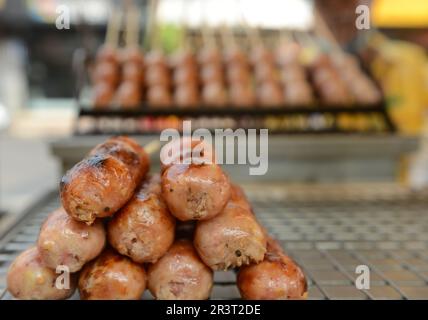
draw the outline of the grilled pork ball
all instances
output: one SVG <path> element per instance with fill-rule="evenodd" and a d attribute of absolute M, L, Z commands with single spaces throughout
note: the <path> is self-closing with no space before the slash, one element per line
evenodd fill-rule
<path fill-rule="evenodd" d="M 172 99 L 171 94 L 169 89 L 164 86 L 160 85 L 155 85 L 157 86 L 152 86 L 148 88 L 147 95 L 147 99 L 150 106 L 155 107 L 166 107 L 172 105 Z"/>
<path fill-rule="evenodd" d="M 144 75 L 143 68 L 140 64 L 133 61 L 128 61 L 123 65 L 122 70 L 122 82 L 126 82 L 129 81 L 134 83 L 140 86 L 144 83 Z"/>
<path fill-rule="evenodd" d="M 117 65 L 113 63 L 105 61 L 96 64 L 93 72 L 92 81 L 96 84 L 101 82 L 106 83 L 108 83 L 111 87 L 115 88 L 117 85 L 119 81 L 120 76 L 119 69 Z"/>
<path fill-rule="evenodd" d="M 155 263 L 169 248 L 174 240 L 175 220 L 169 213 L 166 205 L 161 197 L 161 192 L 160 179 L 159 175 L 155 175 L 145 182 L 136 193 L 132 199 L 118 212 L 115 215 L 108 225 L 108 235 L 109 243 L 120 253 L 129 257 L 134 261 L 138 263 L 148 262 Z"/>
<path fill-rule="evenodd" d="M 238 83 L 234 84 L 230 87 L 230 99 L 232 104 L 237 107 L 250 107 L 255 105 L 256 103 L 256 97 L 253 88 L 249 85 Z"/>
<path fill-rule="evenodd" d="M 213 283 L 213 273 L 201 260 L 190 242 L 186 240 L 177 240 L 163 257 L 157 262 L 149 267 L 148 272 L 148 288 L 154 297 L 159 300 L 204 300 L 209 298 Z"/>
<path fill-rule="evenodd" d="M 263 261 L 259 263 L 241 267 L 237 279 L 237 284 L 242 298 L 250 300 L 273 300 L 296 299 L 305 299 L 307 296 L 307 283 L 304 274 L 296 263 L 284 253 L 278 244 L 273 239 L 268 239 L 268 248 Z"/>
<path fill-rule="evenodd" d="M 162 194 L 172 214 L 181 221 L 210 219 L 220 213 L 229 199 L 230 195 L 230 185 L 228 177 L 217 164 L 173 164 L 162 173 Z"/>
<path fill-rule="evenodd" d="M 253 49 L 251 55 L 251 61 L 253 65 L 263 64 L 266 65 L 274 66 L 275 64 L 275 59 L 274 55 L 270 50 L 265 47 L 260 45 L 254 48 Z"/>
<path fill-rule="evenodd" d="M 305 81 L 298 81 L 296 82 L 292 82 L 286 85 L 284 90 L 284 94 L 285 104 L 292 105 L 296 105 L 305 106 L 313 104 L 314 98 L 311 86 Z"/>
<path fill-rule="evenodd" d="M 170 75 L 169 70 L 162 66 L 156 65 L 152 66 L 149 66 L 146 71 L 145 78 L 145 84 L 150 87 L 151 86 L 162 86 L 168 89 L 171 85 L 171 79 Z"/>
<path fill-rule="evenodd" d="M 37 248 L 38 247 L 31 247 L 20 254 L 14 261 L 9 268 L 7 276 L 7 280 L 8 290 L 15 298 L 25 300 L 54 300 L 67 299 L 74 293 L 76 285 L 76 277 L 70 274 L 69 289 L 58 289 L 56 285 L 58 280 L 60 285 L 66 285 L 58 278 L 62 274 L 57 274 L 56 271 L 45 266 Z"/>
<path fill-rule="evenodd" d="M 272 82 L 268 81 L 270 82 L 265 82 L 260 85 L 258 89 L 258 100 L 261 106 L 269 107 L 273 107 L 280 106 L 284 104 L 284 100 L 281 88 L 277 82 Z"/>
<path fill-rule="evenodd" d="M 198 55 L 198 60 L 199 64 L 203 66 L 213 64 L 222 66 L 222 55 L 220 51 L 216 48 L 206 47 L 201 50 Z"/>
<path fill-rule="evenodd" d="M 190 83 L 191 84 L 183 84 L 176 87 L 174 94 L 174 99 L 175 105 L 179 106 L 180 107 L 196 107 L 200 104 L 199 97 L 198 88 L 194 85 Z"/>
<path fill-rule="evenodd" d="M 286 67 L 282 68 L 281 77 L 283 84 L 287 84 L 298 81 L 306 81 L 306 72 L 304 68 L 300 65 L 287 65 Z"/>
<path fill-rule="evenodd" d="M 202 66 L 201 68 L 200 75 L 201 80 L 205 85 L 213 82 L 217 83 L 221 83 L 225 80 L 224 79 L 223 69 L 221 64 L 217 64 L 211 63 L 212 64 L 207 64 Z"/>
<path fill-rule="evenodd" d="M 319 93 L 323 102 L 327 104 L 334 105 L 347 105 L 351 103 L 351 98 L 349 93 L 343 83 L 339 82 L 332 82 L 324 83 L 320 89 L 319 88 Z"/>
<path fill-rule="evenodd" d="M 198 70 L 196 66 L 180 66 L 175 69 L 173 75 L 173 79 L 174 83 L 176 86 L 181 85 L 190 85 L 197 86 L 199 82 L 198 75 Z"/>
<path fill-rule="evenodd" d="M 107 62 L 112 63 L 117 65 L 119 61 L 117 49 L 114 47 L 110 45 L 106 44 L 101 47 L 98 51 L 96 55 L 96 62 Z"/>
<path fill-rule="evenodd" d="M 120 59 L 123 65 L 129 63 L 133 64 L 138 64 L 141 68 L 144 64 L 144 56 L 140 49 L 136 46 L 132 46 L 124 49 L 120 52 Z"/>
<path fill-rule="evenodd" d="M 295 42 L 282 42 L 278 47 L 276 51 L 276 59 L 278 64 L 284 66 L 286 66 L 292 64 L 299 64 L 300 55 L 302 49 L 300 45 Z"/>
<path fill-rule="evenodd" d="M 243 66 L 239 64 L 231 64 L 227 69 L 227 79 L 230 84 L 240 83 L 246 85 L 250 83 L 251 77 L 248 67 Z"/>
<path fill-rule="evenodd" d="M 145 62 L 146 66 L 149 67 L 160 67 L 166 69 L 168 69 L 168 63 L 167 59 L 163 53 L 164 52 L 158 51 L 160 50 L 155 50 L 150 52 L 146 55 Z"/>
<path fill-rule="evenodd" d="M 223 107 L 227 104 L 228 100 L 227 93 L 223 84 L 218 82 L 212 82 L 205 85 L 204 86 L 202 92 L 202 99 L 205 105 L 209 106 L 218 107 Z"/>
<path fill-rule="evenodd" d="M 227 49 L 224 55 L 225 62 L 228 66 L 229 67 L 233 65 L 236 65 L 244 67 L 248 67 L 249 65 L 248 57 L 247 56 L 239 47 L 234 46 Z"/>
<path fill-rule="evenodd" d="M 93 225 L 89 226 L 84 223 L 76 221 L 67 214 L 63 208 L 59 208 L 50 214 L 43 224 L 41 228 L 37 244 L 39 252 L 45 266 L 55 270 L 58 265 L 67 265 L 71 273 L 79 271 L 85 263 L 98 256 L 104 247 L 106 235 L 102 221 L 96 221 Z"/>
<path fill-rule="evenodd" d="M 246 200 L 239 197 L 240 191 L 231 192 L 233 196 L 221 213 L 213 218 L 205 221 L 198 221 L 195 232 L 194 243 L 196 249 L 203 262 L 214 270 L 225 270 L 231 267 L 238 267 L 253 262 L 257 263 L 263 260 L 264 255 L 266 251 L 266 237 L 264 231 L 258 223 L 248 205 L 245 204 Z"/>
<path fill-rule="evenodd" d="M 174 68 L 182 68 L 180 67 L 189 68 L 195 68 L 197 65 L 197 59 L 191 50 L 183 50 L 174 54 L 171 58 L 171 66 Z"/>
<path fill-rule="evenodd" d="M 99 82 L 101 83 L 97 83 L 94 87 L 94 95 L 93 99 L 94 107 L 98 109 L 106 108 L 110 106 L 113 100 L 115 92 L 115 90 L 110 84 L 103 82 Z"/>
<path fill-rule="evenodd" d="M 91 224 L 98 218 L 111 216 L 129 200 L 147 172 L 149 168 L 149 159 L 143 148 L 135 141 L 127 137 L 114 137 L 95 147 L 87 157 L 77 164 L 64 175 L 60 184 L 60 192 L 62 204 L 67 213 L 76 220 Z"/>
<path fill-rule="evenodd" d="M 78 286 L 81 299 L 88 300 L 136 300 L 140 299 L 146 287 L 146 272 L 142 266 L 133 262 L 128 258 L 120 255 L 110 249 L 106 249 L 99 257 L 86 265 L 81 272 L 79 277 Z"/>
<path fill-rule="evenodd" d="M 117 91 L 115 99 L 119 106 L 125 109 L 133 109 L 137 108 L 140 104 L 142 100 L 142 95 L 141 88 L 138 82 L 129 81 L 122 82 Z"/>
<path fill-rule="evenodd" d="M 278 79 L 277 72 L 275 66 L 272 65 L 267 63 L 258 63 L 254 68 L 254 73 L 256 81 L 260 83 L 267 82 L 274 82 L 278 81 Z"/>

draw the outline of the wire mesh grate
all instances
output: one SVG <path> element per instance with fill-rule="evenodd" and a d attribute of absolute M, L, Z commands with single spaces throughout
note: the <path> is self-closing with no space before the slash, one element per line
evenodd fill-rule
<path fill-rule="evenodd" d="M 337 188 L 289 187 L 273 186 L 247 186 L 246 190 L 259 220 L 273 236 L 279 240 L 288 254 L 294 258 L 304 269 L 309 283 L 309 299 L 428 299 L 428 215 L 426 211 L 428 203 L 428 197 L 399 187 L 345 188 Z M 35 207 L 0 240 L 0 293 L 5 300 L 11 297 L 6 292 L 6 275 L 8 266 L 14 257 L 36 241 L 41 223 L 51 211 L 59 205 L 58 196 L 53 193 Z M 236 299 L 240 296 L 235 284 L 236 277 L 233 271 L 215 273 L 212 299 Z M 370 270 L 370 290 L 360 290 L 355 287 L 356 269 L 360 265 L 367 265 Z M 151 299 L 150 295 L 147 291 L 143 298 Z"/>

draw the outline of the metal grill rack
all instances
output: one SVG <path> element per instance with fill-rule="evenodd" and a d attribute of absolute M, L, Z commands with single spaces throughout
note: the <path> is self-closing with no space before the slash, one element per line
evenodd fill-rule
<path fill-rule="evenodd" d="M 284 248 L 304 269 L 309 282 L 309 299 L 428 299 L 428 213 L 428 194 L 417 193 L 395 186 L 379 185 L 373 186 L 289 187 L 282 185 L 250 185 L 245 188 L 259 219 L 264 225 L 282 244 Z M 8 266 L 15 256 L 35 242 L 42 222 L 49 213 L 59 205 L 57 194 L 52 193 L 31 209 L 0 241 L 0 297 L 7 299 L 11 298 L 5 290 L 5 279 Z M 212 299 L 239 299 L 239 293 L 234 283 L 236 278 L 233 271 L 215 273 L 215 284 L 212 294 Z M 358 290 L 353 283 L 357 275 L 354 271 L 358 265 L 367 265 L 370 269 L 370 290 Z M 147 291 L 143 298 L 152 298 Z"/>

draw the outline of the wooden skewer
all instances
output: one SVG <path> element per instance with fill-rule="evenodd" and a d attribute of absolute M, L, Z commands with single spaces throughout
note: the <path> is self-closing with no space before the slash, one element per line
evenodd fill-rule
<path fill-rule="evenodd" d="M 255 48 L 261 45 L 263 41 L 258 30 L 256 26 L 253 27 L 249 25 L 248 21 L 247 20 L 244 15 L 243 10 L 241 10 L 240 17 L 240 22 L 242 25 L 245 31 L 246 36 L 250 43 L 251 47 Z M 241 4 L 240 0 L 238 4 Z"/>
<path fill-rule="evenodd" d="M 226 24 L 222 24 L 220 31 L 223 44 L 225 46 L 229 48 L 233 48 L 237 46 L 236 42 L 233 36 L 231 31 L 227 28 Z"/>
<path fill-rule="evenodd" d="M 127 13 L 128 19 L 127 17 L 126 35 L 125 42 L 127 47 L 137 46 L 139 41 L 138 42 L 139 30 L 139 25 L 140 15 L 138 10 L 136 10 L 135 6 L 130 6 Z"/>
<path fill-rule="evenodd" d="M 293 41 L 293 37 L 291 32 L 290 31 L 290 30 L 283 28 L 285 29 L 281 29 L 279 33 L 280 42 L 284 42 L 286 43 L 291 42 Z"/>
<path fill-rule="evenodd" d="M 105 43 L 115 48 L 116 47 L 118 46 L 119 36 L 119 30 L 122 19 L 122 17 L 121 13 L 115 10 L 114 10 L 111 15 L 107 26 L 107 30 L 106 34 Z"/>
<path fill-rule="evenodd" d="M 315 29 L 315 33 L 321 37 L 326 38 L 332 46 L 334 51 L 340 52 L 341 53 L 342 52 L 342 48 L 337 40 L 320 13 L 319 10 L 315 9 L 314 14 L 315 23 L 316 27 Z"/>
<path fill-rule="evenodd" d="M 211 31 L 206 20 L 206 15 L 205 17 L 206 9 L 204 5 L 203 12 L 204 14 L 202 15 L 203 19 L 201 30 L 202 37 L 202 41 L 204 46 L 209 48 L 212 49 L 216 47 L 216 42 L 215 35 L 212 30 L 211 28 Z M 204 4 L 207 2 L 203 2 Z"/>
<path fill-rule="evenodd" d="M 145 152 L 150 155 L 154 153 L 159 150 L 161 145 L 159 141 L 157 140 L 152 140 L 152 141 L 145 145 L 144 148 Z"/>
<path fill-rule="evenodd" d="M 152 49 L 156 48 L 160 45 L 159 44 L 157 40 L 158 34 L 156 22 L 156 16 L 158 4 L 159 0 L 150 0 L 149 2 L 147 23 L 145 37 L 145 45 L 148 49 Z"/>
<path fill-rule="evenodd" d="M 189 39 L 187 35 L 189 30 L 188 17 L 188 8 L 187 4 L 190 0 L 182 0 L 182 13 L 181 20 L 182 30 L 183 34 L 181 38 L 181 46 L 185 51 L 187 50 L 191 50 L 194 48 L 193 47 L 190 43 Z"/>

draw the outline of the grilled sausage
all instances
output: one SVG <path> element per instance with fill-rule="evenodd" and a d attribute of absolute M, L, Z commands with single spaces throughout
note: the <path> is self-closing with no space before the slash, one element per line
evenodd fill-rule
<path fill-rule="evenodd" d="M 163 257 L 157 262 L 149 267 L 148 272 L 148 288 L 154 297 L 159 300 L 201 300 L 208 299 L 213 285 L 213 273 L 200 259 L 194 249 L 190 241 L 184 240 L 177 240 Z"/>
<path fill-rule="evenodd" d="M 8 271 L 7 282 L 9 292 L 17 299 L 30 300 L 52 300 L 67 299 L 74 293 L 76 286 L 76 277 L 71 273 L 70 278 L 69 289 L 60 289 L 56 287 L 56 283 L 59 276 L 55 271 L 45 266 L 37 248 L 38 247 L 31 247 L 20 254 L 11 265 Z"/>
<path fill-rule="evenodd" d="M 119 255 L 110 249 L 106 249 L 99 257 L 86 265 L 81 272 L 79 278 L 78 287 L 81 299 L 88 300 L 136 300 L 140 299 L 146 287 L 146 272 L 142 266 L 133 262 L 129 258 Z"/>
<path fill-rule="evenodd" d="M 99 145 L 83 160 L 77 164 L 65 174 L 60 183 L 60 191 L 62 204 L 67 213 L 76 220 L 91 224 L 98 218 L 111 216 L 129 200 L 147 172 L 149 168 L 149 159 L 143 148 L 138 143 L 131 139 L 126 137 L 114 137 Z"/>
<path fill-rule="evenodd" d="M 284 253 L 278 243 L 271 239 L 268 239 L 268 248 L 263 261 L 259 263 L 241 267 L 237 279 L 237 284 L 242 298 L 253 300 L 272 300 L 295 299 L 305 299 L 307 295 L 307 283 L 304 274 L 296 263 Z"/>
<path fill-rule="evenodd" d="M 42 225 L 37 244 L 39 252 L 44 264 L 51 269 L 55 269 L 59 265 L 67 265 L 71 273 L 79 271 L 85 263 L 98 256 L 104 247 L 106 235 L 101 221 L 96 221 L 93 225 L 89 226 L 84 223 L 76 221 L 67 214 L 63 208 L 59 208 L 50 214 Z"/>
<path fill-rule="evenodd" d="M 161 196 L 160 178 L 159 175 L 155 175 L 145 182 L 130 201 L 118 212 L 115 215 L 108 225 L 108 239 L 110 244 L 120 253 L 129 257 L 134 261 L 138 263 L 149 262 L 156 262 L 160 257 L 164 255 L 174 241 L 175 219 L 171 216 Z"/>
<path fill-rule="evenodd" d="M 229 199 L 230 195 L 230 186 L 229 179 L 219 166 L 212 161 L 209 163 L 198 163 L 184 164 L 184 162 L 176 162 L 164 169 L 162 176 L 162 194 L 172 214 L 181 221 L 210 219 L 220 213 Z M 208 157 L 213 160 L 212 151 L 207 150 L 208 155 L 203 155 L 204 160 Z M 190 148 L 193 149 L 200 144 L 195 144 Z M 205 152 L 206 148 L 200 150 Z M 188 155 L 183 155 L 186 159 Z"/>
<path fill-rule="evenodd" d="M 225 270 L 231 267 L 237 267 L 254 262 L 260 262 L 263 258 L 266 251 L 266 237 L 264 231 L 257 222 L 246 199 L 241 196 L 242 191 L 238 189 L 233 188 L 232 197 L 224 209 L 220 214 L 209 220 L 203 221 L 198 221 L 195 232 L 194 243 L 196 249 L 203 261 L 214 270 Z"/>

